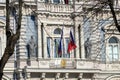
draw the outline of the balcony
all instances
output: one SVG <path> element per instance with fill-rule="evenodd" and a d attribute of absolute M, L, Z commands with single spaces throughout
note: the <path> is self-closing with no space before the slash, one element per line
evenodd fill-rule
<path fill-rule="evenodd" d="M 92 71 L 91 70 L 95 71 L 93 70 L 103 71 L 101 70 L 105 71 L 109 71 L 113 70 L 116 71 L 120 69 L 120 67 L 119 63 L 111 63 L 113 64 L 107 63 L 103 63 L 98 61 L 88 60 L 74 59 L 40 59 L 42 60 L 34 61 L 36 60 L 31 60 L 31 64 L 33 65 L 27 67 L 33 69 L 39 69 L 37 68 L 42 69 L 72 69 L 76 70 L 74 69 L 79 70 L 85 70 L 90 71 L 88 70 Z"/>
<path fill-rule="evenodd" d="M 72 5 L 59 4 L 45 3 L 40 3 L 39 1 L 38 6 L 38 11 L 46 12 L 50 12 L 61 13 L 72 13 L 73 12 L 73 8 Z"/>

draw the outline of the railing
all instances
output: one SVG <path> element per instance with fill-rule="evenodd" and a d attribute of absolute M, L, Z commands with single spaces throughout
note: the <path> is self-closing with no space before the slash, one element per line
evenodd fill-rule
<path fill-rule="evenodd" d="M 38 10 L 46 11 L 51 12 L 59 12 L 66 13 L 73 12 L 73 10 L 72 5 L 59 4 L 55 4 L 45 3 L 38 3 Z"/>
<path fill-rule="evenodd" d="M 90 69 L 95 70 L 93 69 L 97 70 L 95 69 L 100 70 L 119 70 L 120 68 L 119 62 L 117 63 L 111 63 L 113 64 L 107 63 L 103 63 L 99 61 L 88 60 L 74 59 L 46 59 L 44 60 L 45 59 L 39 61 L 39 67 L 35 66 L 38 68 L 46 68 L 50 69 L 55 68 L 55 69 L 60 68 L 64 68 L 69 69 L 67 68 L 74 69 Z M 35 63 L 34 60 L 33 63 Z M 31 66 L 32 68 L 32 65 Z"/>
<path fill-rule="evenodd" d="M 50 60 L 50 65 L 49 63 L 50 68 L 75 68 L 75 61 L 71 59 L 52 59 L 54 60 Z"/>

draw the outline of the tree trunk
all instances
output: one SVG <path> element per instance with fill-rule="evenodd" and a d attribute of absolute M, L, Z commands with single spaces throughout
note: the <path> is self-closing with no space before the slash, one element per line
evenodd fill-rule
<path fill-rule="evenodd" d="M 18 27 L 16 29 L 16 33 L 14 34 L 11 33 L 10 28 L 10 19 L 9 14 L 10 16 L 10 11 L 9 0 L 6 0 L 6 39 L 7 37 L 6 42 L 6 47 L 3 55 L 0 61 L 0 80 L 2 80 L 3 72 L 5 65 L 12 54 L 14 53 L 14 49 L 15 45 L 16 44 L 18 39 L 19 39 L 21 26 L 22 12 L 22 0 L 19 0 L 19 16 L 18 14 L 19 18 L 18 16 L 18 22 L 16 27 Z"/>

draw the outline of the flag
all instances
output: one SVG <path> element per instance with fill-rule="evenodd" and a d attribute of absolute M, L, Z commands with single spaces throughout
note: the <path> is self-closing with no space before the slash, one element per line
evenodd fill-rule
<path fill-rule="evenodd" d="M 70 33 L 70 40 L 68 44 L 68 49 L 67 50 L 69 54 L 70 52 L 71 51 L 77 47 L 74 40 L 71 30 Z"/>
<path fill-rule="evenodd" d="M 62 29 L 60 41 L 58 47 L 58 55 L 61 56 L 62 54 L 62 45 L 63 33 L 63 29 Z"/>

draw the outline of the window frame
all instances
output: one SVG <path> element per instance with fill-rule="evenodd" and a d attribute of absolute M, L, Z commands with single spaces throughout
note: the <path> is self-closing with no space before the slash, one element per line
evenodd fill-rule
<path fill-rule="evenodd" d="M 108 40 L 109 46 L 108 44 L 109 50 L 108 54 L 109 56 L 109 61 L 112 62 L 118 62 L 120 57 L 119 50 L 119 42 L 118 38 L 113 36 L 114 37 L 112 37 Z M 116 42 L 112 41 L 114 42 L 110 42 L 110 41 L 112 38 L 115 39 Z M 115 50 L 114 50 L 117 45 L 117 53 L 115 53 Z M 109 49 L 111 48 L 112 50 Z M 117 58 L 116 56 L 117 54 Z M 111 46 L 112 47 L 110 47 L 110 46 Z M 111 52 L 110 53 L 110 51 L 111 51 Z"/>
<path fill-rule="evenodd" d="M 57 30 L 58 28 L 54 28 L 54 30 L 51 31 L 52 34 L 51 34 L 51 36 L 46 36 L 46 41 L 48 41 L 48 37 L 50 40 L 49 41 L 51 42 L 48 44 L 48 42 L 47 42 L 47 44 L 46 44 L 46 49 L 47 49 L 46 53 L 47 52 L 47 56 L 46 56 L 47 58 L 67 58 L 68 59 L 68 58 L 75 58 L 74 51 L 72 51 L 70 54 L 69 53 L 67 53 L 67 47 L 68 47 L 68 44 L 70 39 L 69 37 L 71 36 L 69 34 L 68 32 L 65 32 L 66 31 L 65 28 L 63 29 L 63 42 L 65 43 L 63 45 L 64 45 L 64 48 L 63 49 L 64 49 L 64 52 L 65 54 L 62 54 L 62 56 L 60 57 L 57 56 L 57 57 L 55 57 L 55 43 L 54 41 L 56 38 L 59 38 L 58 45 L 59 45 L 59 42 L 61 37 L 61 34 L 54 34 L 54 31 Z M 49 54 L 48 52 L 50 52 L 50 57 L 49 57 L 48 53 Z M 59 28 L 59 29 L 61 29 L 62 32 L 62 28 Z M 48 48 L 48 45 L 49 45 L 49 48 Z M 47 50 L 50 49 L 50 51 Z M 66 36 L 65 34 L 67 34 Z M 48 49 L 47 49 L 48 48 Z"/>

